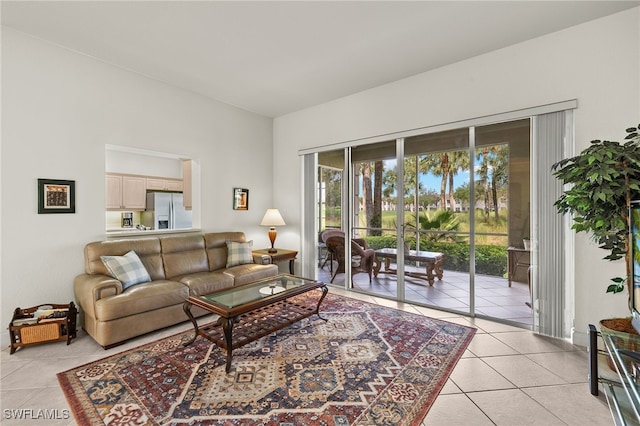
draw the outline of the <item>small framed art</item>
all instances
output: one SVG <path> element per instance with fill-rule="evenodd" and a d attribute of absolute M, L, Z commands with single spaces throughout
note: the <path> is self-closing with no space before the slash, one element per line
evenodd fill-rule
<path fill-rule="evenodd" d="M 61 213 L 75 213 L 75 181 L 66 180 L 44 179 L 38 179 L 38 214 Z"/>
<path fill-rule="evenodd" d="M 249 200 L 249 190 L 244 188 L 234 188 L 233 201 L 233 210 L 248 210 Z"/>

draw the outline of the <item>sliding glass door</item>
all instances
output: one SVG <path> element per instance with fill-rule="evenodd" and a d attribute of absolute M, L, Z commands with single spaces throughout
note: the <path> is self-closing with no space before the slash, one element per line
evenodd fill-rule
<path fill-rule="evenodd" d="M 330 235 L 337 236 L 346 229 L 346 221 L 343 215 L 348 209 L 345 194 L 346 177 L 348 172 L 345 168 L 345 150 L 339 150 L 319 153 L 317 159 L 316 217 L 315 228 L 317 251 L 318 278 L 325 282 L 335 283 L 343 283 L 341 279 L 345 272 L 343 266 L 339 264 L 345 257 L 344 249 L 338 249 L 338 245 L 334 243 L 335 238 L 327 242 Z"/>
<path fill-rule="evenodd" d="M 531 119 L 519 120 L 475 127 L 474 134 L 475 185 L 476 189 L 474 243 L 474 311 L 478 315 L 501 319 L 531 327 L 533 323 L 531 300 L 529 268 L 531 264 L 532 254 L 528 242 L 531 236 L 531 216 L 530 151 Z"/>
<path fill-rule="evenodd" d="M 532 255 L 523 245 L 523 240 L 530 235 L 529 214 L 530 205 L 529 174 L 530 130 L 529 119 L 429 133 L 319 153 L 317 169 L 317 252 L 318 278 L 345 288 L 446 310 L 497 318 L 531 325 L 530 290 L 528 269 Z"/>
<path fill-rule="evenodd" d="M 402 209 L 398 209 L 398 182 L 402 183 L 402 174 L 398 175 L 396 152 L 397 143 L 395 139 L 361 146 L 352 147 L 351 154 L 353 177 L 352 182 L 354 206 L 351 216 L 353 237 L 358 239 L 356 243 L 365 250 L 377 252 L 371 267 L 371 280 L 369 280 L 368 264 L 363 268 L 358 268 L 357 273 L 353 275 L 351 286 L 355 289 L 394 299 L 402 299 L 402 292 L 398 290 L 402 285 L 402 281 L 381 279 L 381 275 L 390 272 L 381 267 L 382 258 L 381 254 L 384 250 L 397 251 L 402 237 L 400 224 L 402 223 L 398 216 L 402 214 Z M 401 262 L 393 267 L 395 271 L 403 266 Z"/>
<path fill-rule="evenodd" d="M 317 153 L 315 222 L 317 278 L 351 290 L 440 309 L 503 320 L 531 327 L 533 323 L 533 284 L 532 272 L 535 254 L 527 243 L 529 238 L 535 239 L 530 217 L 531 205 L 531 120 L 527 118 L 479 126 L 464 127 L 438 132 L 429 132 Z"/>
<path fill-rule="evenodd" d="M 406 189 L 404 203 L 405 255 L 405 300 L 439 308 L 471 313 L 471 276 L 469 268 L 471 248 L 469 243 L 471 231 L 470 184 L 472 165 L 470 156 L 469 129 L 463 128 L 448 131 L 418 135 L 404 139 L 404 184 Z"/>

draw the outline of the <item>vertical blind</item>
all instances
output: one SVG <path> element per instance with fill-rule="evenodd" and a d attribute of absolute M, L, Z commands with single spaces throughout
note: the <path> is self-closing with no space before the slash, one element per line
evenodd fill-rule
<path fill-rule="evenodd" d="M 532 238 L 531 286 L 533 295 L 534 330 L 541 334 L 556 337 L 566 337 L 570 335 L 570 321 L 565 320 L 573 317 L 573 312 L 564 312 L 570 308 L 565 282 L 567 270 L 566 261 L 572 257 L 566 250 L 564 235 L 563 217 L 557 213 L 554 203 L 562 193 L 562 183 L 552 175 L 552 165 L 564 157 L 565 148 L 571 141 L 572 111 L 561 111 L 533 117 L 532 154 Z"/>
<path fill-rule="evenodd" d="M 316 199 L 318 183 L 317 172 L 317 154 L 307 154 L 302 157 L 302 168 L 303 172 L 302 187 L 302 213 L 301 217 L 302 239 L 301 243 L 302 277 L 315 277 L 316 273 L 316 264 L 318 235 L 317 234 L 318 225 L 317 221 L 318 215 L 318 207 Z"/>

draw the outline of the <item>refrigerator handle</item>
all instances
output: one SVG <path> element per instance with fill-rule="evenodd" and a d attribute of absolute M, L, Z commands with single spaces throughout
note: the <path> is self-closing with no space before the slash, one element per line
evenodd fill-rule
<path fill-rule="evenodd" d="M 169 210 L 170 208 L 170 215 L 169 217 L 170 221 L 169 228 L 171 229 L 175 229 L 175 213 L 173 197 L 172 195 L 170 198 Z"/>

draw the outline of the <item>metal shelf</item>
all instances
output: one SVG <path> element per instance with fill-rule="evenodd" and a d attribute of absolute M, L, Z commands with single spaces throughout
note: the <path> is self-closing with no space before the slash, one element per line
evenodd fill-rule
<path fill-rule="evenodd" d="M 640 382 L 640 352 L 636 351 L 640 348 L 640 336 L 606 330 L 597 331 L 594 325 L 589 325 L 590 342 L 589 346 L 590 366 L 589 383 L 592 395 L 598 395 L 598 384 L 602 385 L 615 424 L 620 426 L 631 425 L 640 425 L 640 390 L 638 386 Z M 605 354 L 609 359 L 609 364 L 613 366 L 617 375 L 616 379 L 607 378 L 605 374 L 598 374 L 598 354 Z M 605 350 L 599 350 L 597 344 L 597 336 L 601 337 Z"/>

